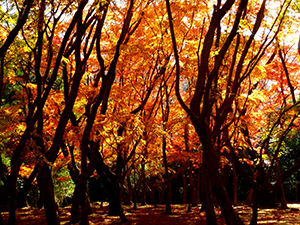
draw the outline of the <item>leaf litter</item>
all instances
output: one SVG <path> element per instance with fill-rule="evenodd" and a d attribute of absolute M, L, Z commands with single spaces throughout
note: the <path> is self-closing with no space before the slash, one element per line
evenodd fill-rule
<path fill-rule="evenodd" d="M 89 216 L 90 225 L 104 224 L 111 225 L 119 224 L 130 225 L 141 225 L 145 224 L 152 225 L 165 225 L 169 224 L 176 225 L 180 225 L 184 224 L 191 225 L 205 225 L 206 223 L 205 212 L 200 211 L 201 205 L 194 206 L 188 214 L 187 211 L 187 205 L 181 204 L 176 204 L 172 205 L 172 215 L 168 215 L 164 214 L 165 205 L 159 205 L 155 207 L 151 205 L 138 206 L 138 210 L 134 210 L 132 206 L 124 206 L 125 216 L 131 221 L 128 223 L 121 223 L 119 216 L 108 216 L 108 204 L 104 203 L 102 208 L 99 203 L 91 204 L 94 213 Z M 290 225 L 300 224 L 300 204 L 288 204 L 289 209 L 271 208 L 259 208 L 258 215 L 258 224 L 262 224 L 275 225 L 275 224 Z M 28 225 L 35 225 L 46 224 L 46 218 L 43 209 L 38 209 L 30 207 L 27 207 L 16 210 L 16 220 L 17 224 Z M 234 207 L 236 211 L 246 225 L 249 225 L 252 217 L 252 210 L 250 206 L 242 204 Z M 70 214 L 71 206 L 60 208 L 60 221 L 62 225 L 70 224 L 71 212 Z M 218 221 L 218 224 L 226 224 L 224 218 L 221 214 L 221 210 L 217 207 L 215 210 Z M 5 224 L 7 221 L 9 212 L 3 212 L 2 214 Z"/>

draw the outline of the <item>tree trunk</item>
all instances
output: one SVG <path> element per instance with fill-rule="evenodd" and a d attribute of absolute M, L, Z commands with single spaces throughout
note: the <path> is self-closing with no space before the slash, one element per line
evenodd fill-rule
<path fill-rule="evenodd" d="M 233 209 L 222 181 L 218 169 L 218 164 L 211 163 L 213 166 L 209 166 L 209 174 L 211 182 L 219 204 L 221 206 L 222 212 L 228 225 L 242 225 L 243 223 Z M 209 162 L 211 162 L 210 159 Z"/>
<path fill-rule="evenodd" d="M 157 207 L 157 203 L 155 197 L 155 190 L 154 186 L 155 180 L 156 178 L 153 176 L 151 176 L 150 179 L 149 189 L 151 198 L 151 205 L 152 203 L 154 207 Z"/>
<path fill-rule="evenodd" d="M 226 221 L 227 225 L 242 225 L 244 224 L 238 216 L 234 210 L 231 203 L 223 183 L 219 170 L 219 159 L 218 154 L 213 142 L 210 131 L 205 122 L 200 126 L 198 119 L 193 118 L 192 121 L 202 144 L 203 148 L 203 160 L 206 164 L 208 171 L 209 180 L 211 181 L 211 185 L 214 192 L 217 198 L 218 204 L 220 205 L 221 209 Z"/>
<path fill-rule="evenodd" d="M 116 178 L 116 176 L 114 176 L 107 190 L 108 194 L 109 202 L 109 211 L 108 215 L 113 216 L 120 216 L 122 222 L 128 222 L 128 220 L 125 216 L 123 209 L 121 205 L 120 198 L 120 185 Z"/>
<path fill-rule="evenodd" d="M 16 185 L 13 185 L 13 186 L 11 190 L 10 199 L 9 203 L 10 201 L 9 209 L 10 207 L 9 216 L 8 225 L 15 225 L 16 223 L 15 218 L 16 214 L 15 212 L 16 206 L 16 198 L 17 194 Z"/>
<path fill-rule="evenodd" d="M 86 185 L 85 174 L 84 174 L 81 179 L 80 186 L 81 184 L 80 193 L 80 201 L 81 217 L 81 225 L 87 225 L 89 224 L 88 219 L 87 205 L 86 190 Z"/>
<path fill-rule="evenodd" d="M 130 176 L 128 173 L 127 178 L 127 183 L 126 181 L 127 185 L 127 195 L 125 199 L 123 204 L 126 205 L 131 205 L 132 201 L 131 202 L 133 193 L 133 188 L 130 180 Z"/>
<path fill-rule="evenodd" d="M 281 208 L 284 209 L 288 209 L 287 202 L 285 196 L 283 185 L 281 179 L 279 182 L 281 183 L 279 184 L 280 186 L 281 203 Z"/>
<path fill-rule="evenodd" d="M 251 225 L 257 225 L 258 210 L 259 198 L 259 192 L 260 192 L 259 190 L 255 190 L 254 193 L 254 203 L 252 209 L 252 218 L 250 224 Z"/>
<path fill-rule="evenodd" d="M 284 190 L 282 182 L 282 179 L 279 166 L 278 161 L 277 159 L 276 165 L 277 175 L 278 177 L 277 182 L 279 182 L 280 194 L 281 207 L 282 209 L 286 209 L 288 208 L 287 203 L 285 196 Z M 297 196 L 296 197 L 297 199 Z"/>
<path fill-rule="evenodd" d="M 237 176 L 236 171 L 234 163 L 232 167 L 233 169 L 233 205 L 237 205 Z"/>
<path fill-rule="evenodd" d="M 212 192 L 211 189 L 208 171 L 205 159 L 203 159 L 203 167 L 201 181 L 201 189 L 202 205 L 202 209 L 200 210 L 204 210 L 206 212 L 206 216 L 207 224 L 212 225 L 217 225 L 217 221 L 214 209 Z"/>
<path fill-rule="evenodd" d="M 35 165 L 34 169 L 28 179 L 27 178 L 24 186 L 20 191 L 18 195 L 17 202 L 17 208 L 22 208 L 28 206 L 27 202 L 27 198 L 28 192 L 29 192 L 32 185 L 32 183 L 36 177 L 38 170 L 38 165 Z"/>
<path fill-rule="evenodd" d="M 187 189 L 186 180 L 184 172 L 182 173 L 183 187 L 182 200 L 182 204 L 185 204 L 186 202 L 186 195 Z"/>
<path fill-rule="evenodd" d="M 5 199 L 8 194 L 9 200 L 9 206 L 10 210 L 9 214 L 8 225 L 15 225 L 15 214 L 16 204 L 17 194 L 16 185 L 18 173 L 21 165 L 21 161 L 17 157 L 15 154 L 12 156 L 11 163 L 11 173 L 6 186 L 1 194 L 1 203 Z"/>
<path fill-rule="evenodd" d="M 81 214 L 79 209 L 81 208 L 79 207 L 80 201 L 80 186 L 77 184 L 76 183 L 75 189 L 73 195 L 72 201 L 71 214 L 71 218 L 70 222 L 71 224 L 78 223 L 80 220 L 80 216 L 79 218 L 80 214 Z"/>
<path fill-rule="evenodd" d="M 70 224 L 77 223 L 82 220 L 81 219 L 80 217 L 81 213 L 82 204 L 84 204 L 85 213 L 90 214 L 92 214 L 92 210 L 90 204 L 88 195 L 85 191 L 84 199 L 85 197 L 84 203 L 81 200 L 81 189 L 82 187 L 77 183 L 78 181 L 76 183 L 75 189 L 73 194 L 71 212 L 71 217 Z M 78 176 L 77 178 L 74 180 L 78 180 Z"/>
<path fill-rule="evenodd" d="M 138 188 L 136 184 L 135 187 L 132 189 L 134 189 L 133 194 L 133 202 L 134 204 L 133 209 L 136 210 L 137 210 L 137 201 L 139 189 L 139 186 Z"/>
<path fill-rule="evenodd" d="M 171 183 L 170 176 L 168 170 L 167 160 L 166 151 L 166 141 L 164 136 L 163 138 L 163 158 L 165 170 L 166 180 L 167 186 L 167 190 L 166 203 L 165 214 L 170 215 L 172 214 L 171 205 L 171 200 L 172 194 Z"/>
<path fill-rule="evenodd" d="M 196 175 L 197 173 L 196 186 L 195 193 L 196 197 L 195 195 L 196 199 L 196 204 L 199 204 L 200 202 L 200 180 L 201 172 L 200 168 L 197 168 L 196 172 L 197 171 Z"/>
<path fill-rule="evenodd" d="M 143 159 L 142 164 L 142 169 L 141 173 L 142 179 L 142 185 L 141 200 L 141 205 L 146 205 L 146 184 L 145 169 L 145 162 Z"/>
<path fill-rule="evenodd" d="M 156 185 L 159 192 L 160 205 L 161 204 L 165 204 L 165 196 L 164 198 L 165 194 L 165 185 L 163 181 L 160 182 L 161 186 L 159 186 L 159 184 Z"/>
<path fill-rule="evenodd" d="M 250 188 L 248 195 L 246 199 L 246 203 L 249 204 L 251 204 L 253 197 L 253 192 L 254 192 L 252 188 Z"/>
<path fill-rule="evenodd" d="M 190 190 L 190 195 L 189 204 L 193 205 L 191 206 L 196 206 L 197 204 L 196 197 L 195 186 L 195 182 L 194 182 L 195 180 L 193 176 L 193 173 L 192 162 L 190 162 L 189 170 L 189 174 Z"/>
<path fill-rule="evenodd" d="M 4 222 L 0 211 L 0 225 L 4 225 Z"/>
<path fill-rule="evenodd" d="M 58 213 L 58 208 L 54 198 L 54 189 L 51 175 L 51 171 L 48 166 L 44 166 L 40 167 L 39 172 L 37 178 L 38 184 L 40 191 L 42 200 L 44 204 L 44 207 L 46 216 L 47 224 L 50 225 L 59 225 L 60 223 Z"/>

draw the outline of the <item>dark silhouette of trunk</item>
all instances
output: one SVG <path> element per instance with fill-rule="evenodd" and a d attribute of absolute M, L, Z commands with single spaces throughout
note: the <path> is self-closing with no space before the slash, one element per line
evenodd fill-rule
<path fill-rule="evenodd" d="M 243 223 L 233 209 L 225 188 L 220 174 L 219 172 L 219 168 L 218 157 L 215 149 L 211 142 L 210 143 L 211 139 L 207 136 L 207 133 L 201 129 L 200 130 L 196 129 L 201 141 L 203 145 L 203 160 L 205 160 L 208 171 L 209 177 L 210 183 L 211 181 L 212 188 L 216 196 L 218 203 L 219 204 L 221 208 L 227 224 L 230 225 L 242 225 Z"/>
<path fill-rule="evenodd" d="M 139 177 L 139 178 L 136 183 L 134 187 L 134 197 L 133 195 L 134 199 L 134 210 L 137 210 L 137 203 L 141 187 L 143 179 L 141 178 L 143 177 Z"/>
<path fill-rule="evenodd" d="M 172 190 L 171 186 L 171 182 L 170 175 L 168 171 L 167 159 L 166 152 L 166 140 L 164 136 L 163 139 L 163 146 L 162 144 L 163 152 L 163 159 L 165 171 L 166 180 L 167 188 L 166 199 L 166 203 L 165 214 L 170 215 L 172 214 L 171 205 Z"/>
<path fill-rule="evenodd" d="M 120 218 L 122 221 L 123 222 L 128 222 L 128 220 L 125 216 L 123 209 L 121 205 L 120 196 L 120 183 L 116 176 L 113 176 L 113 178 L 110 183 L 107 190 L 109 201 L 109 211 L 108 215 L 115 216 L 120 216 Z"/>
<path fill-rule="evenodd" d="M 75 159 L 74 156 L 74 146 L 70 146 L 69 151 L 70 151 L 71 161 L 68 166 L 69 172 L 70 175 L 75 185 L 75 188 L 72 199 L 71 216 L 70 224 L 77 223 L 80 221 L 80 209 L 79 205 L 80 199 L 79 200 L 80 194 L 80 189 L 79 191 L 80 186 L 78 185 L 79 179 L 79 171 L 76 165 Z"/>
<path fill-rule="evenodd" d="M 157 203 L 155 197 L 155 189 L 154 185 L 156 178 L 153 176 L 150 177 L 149 186 L 148 184 L 149 188 L 151 201 L 151 205 L 152 203 L 154 207 L 157 207 Z"/>
<path fill-rule="evenodd" d="M 8 188 L 11 188 L 9 199 L 11 201 L 9 201 L 10 203 L 9 208 L 10 208 L 9 212 L 9 216 L 8 225 L 14 225 L 16 224 L 15 219 L 16 200 L 17 191 L 16 188 L 16 184 L 14 181 L 14 183 L 8 186 Z M 10 176 L 13 178 L 15 177 Z M 17 179 L 17 177 L 14 178 Z"/>
<path fill-rule="evenodd" d="M 82 198 L 81 193 L 80 186 L 76 184 L 72 199 L 71 216 L 70 224 L 79 223 L 77 222 L 81 221 L 81 209 L 83 208 L 81 198 Z M 91 208 L 87 192 L 85 195 L 85 203 L 84 207 L 87 214 L 92 214 L 92 208 Z"/>
<path fill-rule="evenodd" d="M 196 191 L 195 189 L 196 194 L 195 192 L 196 196 L 195 194 L 196 200 L 196 204 L 199 204 L 200 202 L 200 182 L 201 172 L 200 168 L 197 168 L 196 171 L 197 176 L 196 183 Z"/>
<path fill-rule="evenodd" d="M 203 169 L 202 168 L 201 185 L 201 190 L 202 206 L 201 211 L 205 210 L 204 211 L 206 212 L 206 216 L 207 224 L 216 225 L 217 223 L 215 212 L 214 210 L 213 197 L 210 183 L 208 170 L 205 159 L 203 157 L 203 161 L 202 165 Z"/>
<path fill-rule="evenodd" d="M 233 205 L 237 205 L 237 182 L 238 178 L 236 172 L 235 166 L 234 163 L 232 167 L 233 171 Z"/>
<path fill-rule="evenodd" d="M 126 176 L 127 180 L 126 178 L 127 182 L 126 180 L 127 186 L 126 184 L 127 188 L 127 194 L 125 199 L 123 203 L 125 205 L 131 205 L 132 201 L 133 189 L 130 178 L 130 173 Z"/>
<path fill-rule="evenodd" d="M 36 177 L 38 172 L 39 166 L 37 165 L 35 165 L 34 169 L 31 174 L 28 178 L 29 179 L 26 179 L 24 187 L 19 191 L 17 199 L 17 208 L 22 208 L 28 206 L 27 200 L 27 196 L 29 192 L 32 185 L 32 183 Z"/>
<path fill-rule="evenodd" d="M 252 208 L 252 218 L 250 224 L 251 225 L 257 225 L 258 209 L 259 200 L 260 190 L 256 189 L 255 191 L 254 189 L 254 194 L 253 199 L 254 197 L 254 202 Z"/>
<path fill-rule="evenodd" d="M 185 204 L 186 202 L 187 187 L 186 181 L 185 172 L 182 172 L 183 187 L 182 200 L 182 204 Z"/>
<path fill-rule="evenodd" d="M 161 204 L 165 204 L 165 186 L 166 186 L 163 180 L 161 180 L 160 185 L 158 183 L 156 186 L 159 192 L 160 205 Z"/>
<path fill-rule="evenodd" d="M 190 197 L 189 202 L 192 206 L 196 206 L 197 204 L 196 195 L 196 191 L 195 182 L 196 180 L 194 176 L 193 175 L 193 166 L 191 161 L 190 164 L 188 171 L 189 175 L 190 191 Z"/>
<path fill-rule="evenodd" d="M 142 164 L 141 173 L 142 185 L 141 200 L 141 205 L 146 205 L 146 184 L 147 186 L 146 182 L 145 169 L 145 161 L 143 157 Z"/>
<path fill-rule="evenodd" d="M 280 196 L 281 207 L 282 209 L 286 209 L 288 208 L 286 199 L 285 197 L 284 188 L 282 183 L 282 179 L 280 170 L 278 161 L 277 159 L 276 165 L 277 177 L 277 181 L 279 186 Z M 275 192 L 275 194 L 277 194 L 277 191 L 274 191 L 274 190 L 273 188 L 273 192 Z M 296 197 L 297 199 L 297 196 Z"/>
<path fill-rule="evenodd" d="M 48 166 L 42 166 L 39 168 L 39 172 L 37 178 L 38 184 L 40 191 L 42 202 L 43 202 L 46 216 L 47 224 L 50 225 L 58 225 L 60 224 L 58 212 L 58 207 L 54 199 L 54 190 L 52 178 L 51 173 L 51 171 Z"/>
<path fill-rule="evenodd" d="M 80 190 L 80 186 L 75 183 L 76 184 L 72 199 L 71 216 L 70 224 L 78 223 L 80 220 Z"/>
<path fill-rule="evenodd" d="M 8 173 L 7 167 L 3 164 L 2 159 L 0 156 L 0 178 L 1 180 L 4 184 L 4 189 L 7 185 L 7 178 L 6 176 Z M 3 219 L 1 213 L 1 205 L 2 207 L 5 203 L 3 202 L 1 203 L 0 204 L 0 225 L 4 225 Z"/>

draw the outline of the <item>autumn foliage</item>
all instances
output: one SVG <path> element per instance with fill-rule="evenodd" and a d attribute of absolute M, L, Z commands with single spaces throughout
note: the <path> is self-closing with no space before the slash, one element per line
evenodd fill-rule
<path fill-rule="evenodd" d="M 0 4 L 0 151 L 1 155 L 0 166 L 0 201 L 3 209 L 9 210 L 8 225 L 16 224 L 16 208 L 40 205 L 44 207 L 47 224 L 60 224 L 58 205 L 64 204 L 67 197 L 72 199 L 70 223 L 89 224 L 88 215 L 92 213 L 92 181 L 97 180 L 103 201 L 109 201 L 108 215 L 118 215 L 123 222 L 128 221 L 122 205 L 134 204 L 134 210 L 140 204 L 165 204 L 165 214 L 172 214 L 172 203 L 188 203 L 188 211 L 199 203 L 205 212 L 207 224 L 218 224 L 215 207 L 219 205 L 226 224 L 245 224 L 233 207 L 237 202 L 239 180 L 247 185 L 247 195 L 242 197 L 252 204 L 251 224 L 257 224 L 259 205 L 287 207 L 284 191 L 284 181 L 300 169 L 300 161 L 296 157 L 290 166 L 283 165 L 279 159 L 287 153 L 288 146 L 299 133 L 299 49 L 295 14 L 299 13 L 299 3 L 291 1 L 247 0 L 186 1 L 136 0 L 120 1 L 100 0 L 96 1 L 43 0 L 5 1 Z"/>

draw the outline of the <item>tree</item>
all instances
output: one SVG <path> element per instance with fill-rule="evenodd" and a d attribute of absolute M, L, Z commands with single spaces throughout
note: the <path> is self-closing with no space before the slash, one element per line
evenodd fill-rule
<path fill-rule="evenodd" d="M 279 28 L 282 21 L 282 11 L 280 11 L 277 18 L 281 19 L 275 19 L 274 25 L 267 29 L 273 32 L 271 36 L 267 35 L 261 37 L 260 47 L 256 49 L 254 45 L 254 37 L 259 35 L 258 31 L 263 21 L 266 4 L 264 0 L 259 8 L 255 21 L 248 19 L 249 12 L 248 7 L 252 6 L 246 1 L 241 1 L 235 4 L 234 1 L 219 2 L 214 7 L 213 13 L 208 25 L 208 28 L 204 36 L 203 44 L 201 38 L 198 45 L 203 47 L 198 53 L 197 79 L 193 96 L 189 107 L 184 101 L 181 96 L 180 89 L 180 59 L 177 48 L 176 36 L 173 21 L 170 4 L 168 0 L 166 2 L 176 65 L 176 95 L 181 105 L 189 115 L 202 144 L 203 152 L 203 163 L 207 165 L 209 175 L 207 183 L 211 183 L 213 191 L 217 198 L 226 220 L 227 224 L 242 224 L 241 220 L 234 212 L 223 184 L 219 172 L 220 152 L 226 142 L 230 141 L 229 129 L 232 125 L 241 112 L 239 109 L 239 101 L 234 102 L 239 97 L 246 79 L 249 79 L 251 73 L 256 66 L 266 50 L 274 40 L 280 28 L 273 30 L 275 24 L 279 22 Z M 217 224 L 212 204 L 212 199 L 205 198 L 204 202 L 208 224 Z M 244 27 L 241 23 L 246 20 L 251 30 L 248 34 L 238 30 L 239 26 Z M 225 23 L 222 21 L 229 21 L 228 31 L 222 31 L 221 26 Z M 234 15 L 233 21 L 227 19 L 226 15 Z M 236 13 L 229 11 L 234 8 Z M 240 46 L 243 42 L 243 48 Z M 207 191 L 211 188 L 208 186 Z"/>

